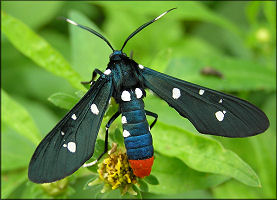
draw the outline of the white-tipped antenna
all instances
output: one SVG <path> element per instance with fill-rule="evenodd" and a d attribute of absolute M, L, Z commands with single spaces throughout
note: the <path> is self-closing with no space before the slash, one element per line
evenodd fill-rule
<path fill-rule="evenodd" d="M 131 34 L 130 34 L 126 40 L 125 41 L 121 49 L 121 52 L 127 43 L 128 41 L 129 40 L 135 35 L 139 32 L 146 27 L 159 19 L 165 15 L 169 12 L 175 9 L 176 9 L 178 8 L 173 8 L 163 13 L 154 19 L 142 25 L 138 28 Z"/>
<path fill-rule="evenodd" d="M 69 19 L 65 18 L 65 19 L 67 22 L 76 26 L 77 26 L 79 25 L 75 22 Z"/>
<path fill-rule="evenodd" d="M 176 9 L 177 8 L 173 8 L 173 9 L 171 9 L 163 13 L 154 19 L 154 21 L 156 21 L 162 17 L 169 12 L 174 9 Z"/>
<path fill-rule="evenodd" d="M 77 26 L 90 32 L 99 37 L 107 43 L 108 45 L 112 50 L 113 52 L 114 50 L 112 46 L 108 40 L 102 35 L 94 30 L 86 26 L 84 26 L 75 22 L 75 21 L 69 19 L 64 17 L 59 17 L 59 19 L 62 19 L 73 25 Z"/>

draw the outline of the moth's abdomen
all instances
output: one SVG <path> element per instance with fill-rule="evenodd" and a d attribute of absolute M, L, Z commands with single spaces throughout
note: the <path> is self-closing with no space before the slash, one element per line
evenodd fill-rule
<path fill-rule="evenodd" d="M 149 127 L 146 117 L 144 109 L 144 104 L 141 98 L 142 97 L 142 93 L 138 92 L 139 88 L 134 91 L 123 91 L 123 95 L 122 102 L 120 102 L 120 106 L 122 114 L 122 120 L 124 141 L 127 152 L 128 159 L 131 166 L 135 175 L 139 177 L 142 177 L 150 175 L 151 170 L 153 163 L 153 153 L 152 138 Z M 131 98 L 124 98 L 129 97 Z"/>

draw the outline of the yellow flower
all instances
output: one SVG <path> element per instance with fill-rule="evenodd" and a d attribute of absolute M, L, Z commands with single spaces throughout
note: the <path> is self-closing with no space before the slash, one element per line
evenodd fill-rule
<path fill-rule="evenodd" d="M 104 159 L 103 162 L 98 165 L 98 167 L 99 167 L 97 171 L 99 175 L 99 178 L 93 182 L 98 184 L 100 179 L 103 183 L 104 181 L 104 186 L 101 192 L 104 192 L 109 190 L 110 189 L 114 190 L 115 189 L 119 188 L 120 189 L 122 194 L 124 194 L 127 192 L 134 194 L 133 190 L 131 186 L 137 183 L 137 178 L 133 173 L 128 161 L 127 155 L 124 148 L 124 150 L 117 150 L 110 153 L 108 158 Z M 89 186 L 94 185 L 93 183 L 89 183 Z"/>

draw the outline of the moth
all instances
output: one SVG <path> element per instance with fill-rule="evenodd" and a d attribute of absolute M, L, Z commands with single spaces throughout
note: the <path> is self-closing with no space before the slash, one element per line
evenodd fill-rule
<path fill-rule="evenodd" d="M 64 18 L 68 22 L 74 25 L 90 32 L 104 40 L 113 51 L 110 56 L 110 60 L 104 73 L 96 68 L 93 72 L 90 89 L 81 99 L 50 132 L 41 142 L 36 149 L 31 159 L 29 166 L 28 175 L 30 180 L 36 183 L 44 183 L 56 181 L 65 177 L 73 173 L 82 166 L 90 166 L 96 163 L 108 150 L 108 135 L 109 127 L 120 114 L 122 122 L 124 142 L 127 152 L 128 159 L 131 167 L 135 175 L 139 177 L 144 177 L 150 174 L 154 159 L 153 155 L 154 151 L 150 131 L 156 123 L 158 116 L 157 114 L 144 109 L 144 105 L 143 98 L 146 96 L 145 89 L 150 89 L 159 97 L 165 101 L 179 113 L 183 117 L 187 118 L 200 133 L 228 137 L 246 137 L 255 135 L 263 132 L 269 127 L 269 121 L 265 114 L 255 106 L 239 98 L 197 85 L 158 72 L 139 64 L 125 54 L 123 50 L 128 41 L 139 32 L 146 27 L 156 21 L 175 8 L 173 8 L 163 13 L 154 19 L 142 25 L 133 32 L 125 41 L 120 50 L 115 50 L 106 38 L 91 28 L 81 25 L 69 19 Z M 93 162 L 84 164 L 93 155 L 96 140 L 101 123 L 111 97 L 113 97 L 119 105 L 119 109 L 111 118 L 106 125 L 105 146 L 103 153 Z M 155 118 L 150 127 L 146 119 L 146 114 Z M 99 78 L 94 81 L 98 73 Z"/>

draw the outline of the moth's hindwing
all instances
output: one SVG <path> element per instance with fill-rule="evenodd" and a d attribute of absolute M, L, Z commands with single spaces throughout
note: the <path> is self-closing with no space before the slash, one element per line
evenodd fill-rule
<path fill-rule="evenodd" d="M 94 147 L 95 143 L 102 119 L 112 93 L 112 82 L 109 76 L 105 78 L 100 77 L 84 96 L 51 131 L 42 141 L 37 148 L 30 162 L 28 175 L 30 180 L 37 183 L 43 183 L 52 182 L 63 178 L 73 173 L 86 161 L 91 157 L 94 151 Z"/>
<path fill-rule="evenodd" d="M 229 95 L 213 90 L 187 82 L 158 72 L 145 67 L 140 70 L 144 80 L 145 87 L 150 89 L 161 98 L 164 100 L 182 116 L 188 118 L 200 133 L 216 135 L 228 137 L 245 137 L 255 135 L 265 131 L 269 125 L 269 120 L 263 112 L 255 106 L 246 101 L 233 96 Z"/>

